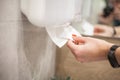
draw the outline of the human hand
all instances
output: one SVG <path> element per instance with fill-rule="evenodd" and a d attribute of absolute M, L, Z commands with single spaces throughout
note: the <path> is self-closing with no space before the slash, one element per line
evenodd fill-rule
<path fill-rule="evenodd" d="M 67 45 L 68 47 L 74 55 L 78 61 L 83 62 L 90 62 L 94 61 L 103 60 L 107 59 L 107 54 L 109 49 L 112 45 L 112 44 L 107 42 L 103 40 L 93 38 L 87 37 L 81 37 L 73 36 L 74 41 L 70 40 L 68 41 Z"/>
<path fill-rule="evenodd" d="M 113 31 L 112 27 L 103 25 L 96 25 L 94 28 L 94 35 L 104 36 L 111 37 L 113 35 Z"/>

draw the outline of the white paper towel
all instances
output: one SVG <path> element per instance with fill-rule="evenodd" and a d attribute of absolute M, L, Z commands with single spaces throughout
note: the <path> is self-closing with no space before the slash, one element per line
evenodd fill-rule
<path fill-rule="evenodd" d="M 94 26 L 92 24 L 85 20 L 83 20 L 80 27 L 83 29 L 83 34 L 86 35 L 93 35 L 94 33 Z"/>
<path fill-rule="evenodd" d="M 55 44 L 60 48 L 65 45 L 69 38 L 70 39 L 72 40 L 72 34 L 74 34 L 78 36 L 81 36 L 80 33 L 71 26 L 70 27 L 69 23 L 68 23 L 64 25 L 60 25 L 59 27 L 53 26 L 55 27 L 46 27 L 46 29 L 50 37 Z"/>
<path fill-rule="evenodd" d="M 74 29 L 77 29 L 80 34 L 89 35 L 93 35 L 94 33 L 94 26 L 92 24 L 85 20 L 80 19 L 82 20 L 79 19 L 81 18 L 77 18 L 70 24 L 76 28 Z"/>

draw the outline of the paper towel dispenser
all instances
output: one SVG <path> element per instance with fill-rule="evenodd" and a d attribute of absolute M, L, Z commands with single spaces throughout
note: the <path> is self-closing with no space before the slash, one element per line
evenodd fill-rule
<path fill-rule="evenodd" d="M 31 23 L 39 27 L 43 26 L 44 27 L 48 27 L 56 25 L 60 25 L 68 22 L 72 20 L 75 14 L 75 0 L 21 0 L 21 10 L 23 13 L 28 19 Z"/>
<path fill-rule="evenodd" d="M 85 26 L 89 26 L 88 23 L 84 22 L 86 23 L 82 25 L 76 25 L 76 22 L 81 22 L 81 8 L 82 0 L 21 0 L 21 10 L 23 13 L 28 19 L 31 23 L 39 27 L 45 27 L 47 32 L 48 32 L 49 35 L 52 40 L 58 47 L 62 47 L 67 41 L 68 39 L 72 39 L 72 34 L 76 34 L 76 35 L 80 36 L 79 31 L 76 30 L 72 27 L 78 26 L 76 27 L 81 27 L 80 29 L 83 29 L 83 33 L 84 32 L 86 32 L 90 34 L 90 30 L 88 31 L 84 30 L 86 28 L 82 28 Z M 71 25 L 74 23 L 75 23 L 75 26 Z"/>

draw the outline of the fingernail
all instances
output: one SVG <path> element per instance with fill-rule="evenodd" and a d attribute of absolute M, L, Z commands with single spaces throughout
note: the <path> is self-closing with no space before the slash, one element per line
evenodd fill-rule
<path fill-rule="evenodd" d="M 76 34 L 72 34 L 72 36 L 76 37 L 77 35 Z"/>

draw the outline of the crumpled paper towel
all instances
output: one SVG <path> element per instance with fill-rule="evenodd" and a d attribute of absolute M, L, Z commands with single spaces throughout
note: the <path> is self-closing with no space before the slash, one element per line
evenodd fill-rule
<path fill-rule="evenodd" d="M 49 35 L 52 40 L 57 46 L 61 48 L 61 47 L 65 45 L 69 38 L 70 39 L 72 40 L 72 34 L 74 34 L 78 36 L 81 36 L 81 34 L 88 35 L 93 35 L 94 33 L 94 26 L 87 21 L 85 20 L 78 20 L 80 21 L 76 21 L 71 24 L 73 25 L 71 25 L 68 23 L 67 23 L 63 25 L 48 27 L 46 27 L 46 29 Z M 71 26 L 78 27 L 76 29 Z"/>
<path fill-rule="evenodd" d="M 75 27 L 74 28 L 78 30 L 80 34 L 88 35 L 92 35 L 90 36 L 94 35 L 94 26 L 89 22 L 83 19 L 81 19 L 78 17 L 77 17 L 72 21 L 71 25 Z"/>
<path fill-rule="evenodd" d="M 80 33 L 71 26 L 70 27 L 69 23 L 66 24 L 58 26 L 48 27 L 46 27 L 46 30 L 48 33 L 53 42 L 60 48 L 65 45 L 68 40 L 71 39 L 72 41 L 72 34 L 74 34 L 78 36 L 81 36 Z"/>
<path fill-rule="evenodd" d="M 81 26 L 83 29 L 83 34 L 86 35 L 93 35 L 94 33 L 94 26 L 92 24 L 85 20 L 84 19 L 81 25 Z"/>

